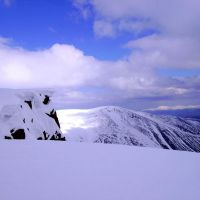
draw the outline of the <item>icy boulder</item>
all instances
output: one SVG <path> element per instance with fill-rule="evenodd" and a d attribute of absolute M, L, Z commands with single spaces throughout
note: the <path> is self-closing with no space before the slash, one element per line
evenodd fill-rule
<path fill-rule="evenodd" d="M 51 103 L 50 96 L 50 92 L 33 91 L 11 90 L 0 90 L 0 139 L 27 139 L 50 140 L 59 140 L 64 141 L 65 139 L 60 130 L 60 125 L 57 116 L 56 112 Z"/>

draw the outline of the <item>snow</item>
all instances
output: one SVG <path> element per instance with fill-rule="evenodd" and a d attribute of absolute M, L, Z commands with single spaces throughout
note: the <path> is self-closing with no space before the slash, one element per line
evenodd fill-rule
<path fill-rule="evenodd" d="M 58 125 L 55 120 L 50 113 L 54 113 L 53 105 L 49 99 L 50 91 L 44 91 L 24 90 L 0 89 L 0 139 L 4 139 L 6 137 L 12 138 L 12 134 L 18 130 L 23 130 L 26 139 L 36 139 L 43 136 L 44 132 L 50 136 L 60 132 Z"/>
<path fill-rule="evenodd" d="M 114 145 L 81 143 L 26 140 L 27 141 L 1 140 L 0 143 L 0 199 L 3 200 L 67 200 L 131 200 L 186 200 L 190 199 L 195 200 L 199 200 L 200 192 L 200 170 L 200 154 L 196 153 L 164 150 L 147 148 L 133 147 L 122 145 Z"/>
<path fill-rule="evenodd" d="M 200 192 L 200 184 L 199 180 L 200 176 L 200 154 L 188 152 L 171 151 L 159 149 L 143 148 L 121 145 L 113 145 L 69 142 L 72 141 L 88 141 L 93 142 L 102 134 L 118 134 L 119 144 L 123 144 L 123 137 L 128 136 L 132 137 L 146 146 L 157 147 L 161 148 L 150 131 L 142 133 L 139 128 L 143 127 L 147 130 L 153 130 L 162 139 L 160 134 L 156 128 L 158 126 L 165 128 L 173 139 L 173 131 L 177 130 L 177 125 L 194 132 L 192 132 L 182 137 L 190 136 L 190 141 L 198 150 L 199 144 L 199 123 L 191 121 L 177 120 L 176 118 L 158 117 L 143 113 L 135 112 L 116 107 L 105 107 L 88 110 L 66 110 L 58 111 L 58 117 L 61 123 L 61 128 L 67 138 L 68 142 L 30 140 L 31 137 L 36 138 L 45 131 L 51 134 L 60 131 L 56 121 L 47 115 L 53 110 L 52 105 L 43 103 L 46 94 L 30 91 L 6 90 L 1 89 L 0 94 L 0 136 L 2 139 L 6 135 L 10 135 L 12 129 L 24 129 L 28 140 L 0 140 L 0 200 L 80 200 L 151 200 L 186 200 L 190 199 L 195 200 L 199 200 Z M 32 109 L 25 101 L 32 101 Z M 177 145 L 182 145 L 183 141 L 181 139 Z"/>
<path fill-rule="evenodd" d="M 59 120 L 61 125 L 61 130 L 68 141 L 88 142 L 92 143 L 95 142 L 110 143 L 131 145 L 151 147 L 172 149 L 179 150 L 183 150 L 200 152 L 200 122 L 190 120 L 171 116 L 158 116 L 147 113 L 130 110 L 114 106 L 104 106 L 99 108 L 84 110 L 79 109 L 69 110 L 57 110 Z"/>
<path fill-rule="evenodd" d="M 16 90 L 8 89 L 0 89 L 0 111 L 4 105 L 9 105 L 15 103 L 13 102 L 18 103 L 20 103 L 20 99 L 16 96 L 18 95 L 14 95 L 16 94 Z"/>
<path fill-rule="evenodd" d="M 98 128 L 99 124 L 100 125 L 99 121 L 94 120 L 90 120 L 90 114 L 93 114 L 93 111 L 96 109 L 68 109 L 66 110 L 58 110 L 57 113 L 60 123 L 61 127 L 61 132 L 64 134 L 66 134 L 68 141 L 80 141 L 80 137 L 81 139 L 84 135 L 84 141 L 94 141 L 97 136 L 97 135 L 95 132 L 95 128 Z"/>

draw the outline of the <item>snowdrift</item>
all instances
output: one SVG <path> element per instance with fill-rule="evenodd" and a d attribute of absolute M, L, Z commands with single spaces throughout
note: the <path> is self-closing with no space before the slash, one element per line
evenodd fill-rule
<path fill-rule="evenodd" d="M 200 175 L 200 157 L 198 153 L 175 151 L 170 151 L 157 149 L 134 147 L 123 145 L 116 145 L 94 144 L 46 141 L 38 141 L 0 140 L 0 199 L 3 200 L 97 200 L 186 200 L 199 200 L 200 194 L 200 183 L 199 179 Z"/>

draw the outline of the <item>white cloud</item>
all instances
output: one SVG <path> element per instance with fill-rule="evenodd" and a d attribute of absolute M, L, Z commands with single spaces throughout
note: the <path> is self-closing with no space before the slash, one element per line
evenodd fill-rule
<path fill-rule="evenodd" d="M 63 86 L 70 87 L 83 85 L 95 81 L 99 73 L 101 63 L 96 60 L 92 57 L 86 56 L 79 50 L 74 47 L 69 45 L 65 45 L 55 44 L 51 48 L 43 50 L 35 51 L 28 51 L 24 49 L 20 48 L 15 48 L 4 44 L 5 45 L 0 45 L 0 72 L 1 76 L 0 83 L 1 87 L 44 87 Z"/>
<path fill-rule="evenodd" d="M 0 87 L 16 88 L 57 87 L 63 87 L 67 89 L 65 97 L 70 102 L 87 102 L 98 101 L 103 102 L 115 99 L 164 96 L 185 96 L 191 93 L 195 94 L 199 93 L 200 79 L 199 77 L 187 79 L 164 79 L 155 74 L 155 69 L 164 67 L 187 68 L 200 68 L 200 25 L 199 21 L 200 15 L 200 1 L 196 0 L 159 0 L 123 0 L 125 1 L 117 0 L 75 0 L 74 5 L 80 9 L 82 15 L 86 20 L 93 12 L 94 18 L 93 30 L 98 37 L 113 37 L 115 38 L 123 32 L 128 32 L 134 35 L 146 29 L 153 29 L 157 30 L 157 34 L 130 41 L 124 46 L 132 49 L 130 55 L 115 61 L 102 61 L 90 56 L 85 55 L 85 53 L 71 45 L 65 44 L 54 44 L 51 48 L 35 51 L 31 51 L 18 47 L 13 47 L 9 39 L 0 37 Z M 89 93 L 79 91 L 84 87 L 99 87 L 109 91 L 102 94 L 94 91 Z M 12 0 L 4 0 L 5 5 L 11 5 Z"/>
<path fill-rule="evenodd" d="M 85 0 L 75 0 L 77 1 L 73 1 L 73 5 L 80 11 L 80 13 L 84 19 L 88 19 L 89 17 L 90 15 L 91 17 L 91 12 L 90 8 L 86 5 L 85 4 Z"/>
<path fill-rule="evenodd" d="M 152 25 L 156 26 L 161 29 L 168 32 L 173 33 L 183 34 L 190 33 L 198 35 L 195 31 L 200 31 L 199 19 L 200 15 L 200 2 L 197 0 L 167 0 L 169 1 L 161 0 L 160 1 L 154 0 L 123 0 L 123 2 L 120 0 L 109 0 L 111 1 L 103 0 L 88 0 L 80 1 L 78 0 L 79 4 L 85 5 L 90 4 L 93 6 L 95 12 L 98 17 L 107 18 L 114 20 L 127 19 L 134 19 L 133 21 L 138 22 L 135 19 L 147 21 L 152 21 Z"/>
<path fill-rule="evenodd" d="M 116 33 L 115 32 L 113 24 L 107 21 L 101 20 L 96 20 L 94 23 L 94 24 L 93 28 L 96 35 L 100 37 L 105 37 L 103 36 L 110 37 L 114 37 Z"/>
<path fill-rule="evenodd" d="M 119 21 L 117 25 L 117 30 L 120 31 L 124 31 L 129 32 L 137 34 L 136 35 L 146 28 L 147 29 L 149 29 L 154 26 L 153 25 L 148 19 L 145 20 L 144 18 L 143 20 L 141 19 L 135 20 L 137 19 L 131 20 L 133 19 L 123 19 L 119 20 Z"/>
<path fill-rule="evenodd" d="M 0 72 L 1 76 L 0 83 L 1 87 L 27 88 L 34 87 L 58 87 L 62 86 L 68 88 L 88 86 L 93 86 L 108 87 L 121 90 L 126 90 L 128 91 L 136 89 L 144 89 L 152 87 L 155 78 L 152 69 L 147 66 L 145 62 L 141 62 L 135 55 L 130 57 L 113 62 L 107 61 L 101 61 L 91 56 L 87 56 L 81 51 L 73 46 L 65 44 L 55 44 L 48 49 L 33 51 L 29 51 L 22 48 L 10 46 L 8 43 L 0 43 Z"/>
<path fill-rule="evenodd" d="M 153 55 L 157 54 L 154 61 L 152 60 L 153 63 L 148 63 L 156 67 L 162 66 L 163 67 L 189 68 L 200 68 L 200 58 L 199 54 L 200 50 L 200 43 L 197 42 L 195 38 L 185 37 L 171 37 L 164 35 L 152 35 L 143 38 L 131 41 L 128 42 L 126 46 L 127 47 L 135 49 L 139 49 L 140 54 L 146 59 L 147 59 Z"/>
<path fill-rule="evenodd" d="M 199 94 L 199 77 L 193 78 L 167 79 L 163 79 L 154 73 L 154 64 L 156 64 L 160 55 L 157 51 L 148 55 L 148 49 L 145 56 L 139 52 L 130 54 L 128 57 L 114 61 L 101 61 L 91 56 L 87 56 L 80 50 L 71 45 L 63 44 L 54 44 L 51 48 L 35 51 L 30 51 L 19 47 L 15 47 L 10 44 L 8 39 L 1 38 L 0 47 L 0 88 L 57 88 L 56 90 L 61 92 L 54 99 L 57 104 L 64 105 L 84 105 L 88 104 L 93 105 L 104 105 L 111 104 L 114 102 L 118 102 L 133 98 L 155 98 L 161 96 L 177 96 L 195 94 Z M 88 91 L 81 90 L 84 88 L 89 88 Z"/>
<path fill-rule="evenodd" d="M 177 105 L 175 106 L 159 106 L 156 108 L 147 109 L 145 110 L 154 111 L 158 111 L 161 110 L 159 111 L 166 110 L 176 110 L 191 109 L 196 109 L 200 108 L 200 105 Z"/>
<path fill-rule="evenodd" d="M 12 5 L 13 1 L 14 0 L 3 0 L 4 5 L 8 7 L 10 7 Z"/>
<path fill-rule="evenodd" d="M 0 36 L 0 43 L 1 47 L 3 45 L 9 44 L 12 40 L 9 38 L 5 38 Z"/>
<path fill-rule="evenodd" d="M 120 35 L 120 33 L 131 32 L 133 35 L 139 33 L 144 30 L 150 29 L 155 30 L 157 35 L 149 36 L 145 36 L 141 39 L 129 41 L 127 46 L 134 48 L 133 52 L 139 49 L 139 54 L 137 51 L 137 57 L 141 59 L 146 60 L 151 67 L 200 68 L 200 58 L 199 54 L 200 50 L 200 25 L 199 21 L 200 17 L 200 1 L 198 0 L 152 0 L 124 0 L 123 2 L 120 0 L 77 0 L 80 6 L 90 5 L 93 9 L 94 15 L 94 33 L 99 36 L 104 37 L 111 37 Z"/>

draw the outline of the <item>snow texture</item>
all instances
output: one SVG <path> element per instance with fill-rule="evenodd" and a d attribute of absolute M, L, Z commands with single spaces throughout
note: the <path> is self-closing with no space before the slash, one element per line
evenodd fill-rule
<path fill-rule="evenodd" d="M 152 147 L 168 149 L 181 150 L 200 152 L 200 122 L 198 121 L 170 116 L 157 116 L 142 112 L 138 112 L 118 107 L 110 106 L 100 107 L 95 109 L 83 110 L 61 110 L 57 111 L 61 125 L 61 129 L 68 141 L 90 142 L 101 143 L 107 143 L 122 144 L 138 146 Z"/>
<path fill-rule="evenodd" d="M 200 121 L 196 120 L 180 118 L 169 116 L 158 116 L 112 106 L 101 107 L 87 110 L 61 110 L 57 113 L 53 107 L 50 99 L 51 95 L 51 90 L 18 90 L 0 89 L 0 139 L 29 139 L 46 140 L 75 141 L 82 142 L 103 143 L 122 144 L 138 146 L 152 147 L 168 149 L 181 150 L 200 152 Z M 60 128 L 60 121 L 61 123 L 61 131 Z"/>
<path fill-rule="evenodd" d="M 65 140 L 61 133 L 59 126 L 60 126 L 57 116 L 56 112 L 53 108 L 50 99 L 50 95 L 48 91 L 43 92 L 26 90 L 15 90 L 1 89 L 0 96 L 0 139 L 29 139 L 48 140 L 46 139 L 55 140 Z"/>
<path fill-rule="evenodd" d="M 170 151 L 158 149 L 131 147 L 123 145 L 90 144 L 82 143 L 58 142 L 48 141 L 50 142 L 29 140 L 22 141 L 16 140 L 11 141 L 7 140 L 0 140 L 0 199 L 3 200 L 91 200 L 185 200 L 199 200 L 200 194 L 200 157 L 198 153 L 175 151 Z"/>

